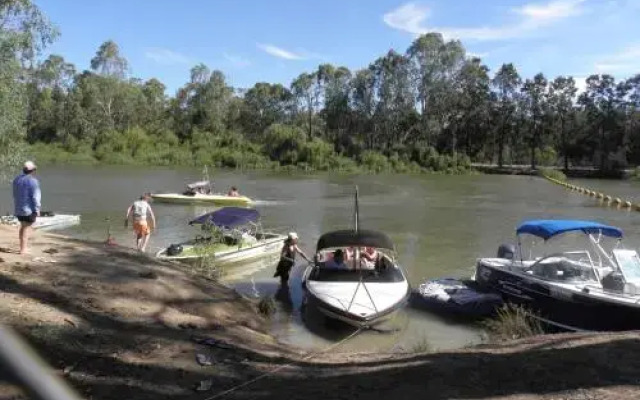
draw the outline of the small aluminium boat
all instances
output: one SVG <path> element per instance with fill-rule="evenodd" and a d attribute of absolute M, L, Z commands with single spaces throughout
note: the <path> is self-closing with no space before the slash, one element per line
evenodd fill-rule
<path fill-rule="evenodd" d="M 356 206 L 355 229 L 334 231 L 323 234 L 318 240 L 314 260 L 305 270 L 302 283 L 305 293 L 305 304 L 314 307 L 327 317 L 339 320 L 360 328 L 374 326 L 386 320 L 407 303 L 411 292 L 410 286 L 404 272 L 395 257 L 395 246 L 389 237 L 381 232 L 370 230 L 358 229 L 357 192 L 356 187 Z M 347 260 L 345 268 L 335 269 L 331 259 L 339 250 L 346 252 L 353 249 L 353 260 Z M 377 255 L 373 261 L 367 260 L 361 255 L 365 248 L 373 249 Z"/>
<path fill-rule="evenodd" d="M 80 224 L 80 215 L 58 214 L 51 212 L 44 211 L 36 220 L 32 227 L 40 230 L 45 231 L 65 228 Z M 12 215 L 0 216 L 0 223 L 7 225 L 11 225 L 15 226 L 19 225 L 18 219 Z"/>
<path fill-rule="evenodd" d="M 286 236 L 278 233 L 263 231 L 259 212 L 254 209 L 235 207 L 225 207 L 210 213 L 205 214 L 189 222 L 189 225 L 200 225 L 205 235 L 199 235 L 193 240 L 178 244 L 173 244 L 159 251 L 156 255 L 159 259 L 178 261 L 193 264 L 216 266 L 250 261 L 276 254 L 280 251 Z"/>
<path fill-rule="evenodd" d="M 533 220 L 522 223 L 516 231 L 518 245 L 509 249 L 504 245 L 500 247 L 497 258 L 482 258 L 477 260 L 474 279 L 480 286 L 503 293 L 505 300 L 528 306 L 552 324 L 571 330 L 623 330 L 640 328 L 640 259 L 636 251 L 622 248 L 623 232 L 618 228 L 590 221 L 568 220 Z M 536 241 L 541 239 L 548 250 L 539 257 L 533 257 Z M 588 246 L 570 251 L 557 251 L 570 244 L 574 246 L 579 239 Z M 524 249 L 523 240 L 530 241 L 531 237 L 535 240 Z"/>

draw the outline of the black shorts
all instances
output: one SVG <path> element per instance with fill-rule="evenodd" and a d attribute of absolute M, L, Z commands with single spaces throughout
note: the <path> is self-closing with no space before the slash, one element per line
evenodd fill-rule
<path fill-rule="evenodd" d="M 17 216 L 18 221 L 25 223 L 33 224 L 36 220 L 37 214 L 35 213 L 32 214 L 27 216 Z"/>

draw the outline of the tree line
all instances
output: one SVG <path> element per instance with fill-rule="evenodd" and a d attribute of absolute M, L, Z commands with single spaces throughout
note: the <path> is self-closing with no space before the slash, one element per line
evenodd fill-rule
<path fill-rule="evenodd" d="M 538 165 L 591 166 L 607 171 L 640 163 L 640 74 L 619 82 L 609 75 L 588 76 L 585 91 L 579 94 L 574 77 L 560 76 L 550 80 L 542 72 L 530 78 L 521 77 L 513 63 L 505 63 L 493 74 L 480 58 L 470 57 L 458 40 L 445 41 L 438 32 L 419 36 L 404 53 L 391 50 L 358 71 L 325 63 L 296 77 L 288 87 L 278 83 L 259 82 L 249 89 L 232 88 L 222 72 L 200 64 L 192 67 L 189 80 L 172 96 L 166 96 L 166 86 L 157 79 L 142 80 L 131 76 L 128 62 L 114 41 L 105 41 L 90 61 L 90 69 L 81 71 L 58 54 L 36 62 L 33 55 L 56 36 L 44 18 L 28 0 L 11 0 L 0 5 L 1 18 L 32 18 L 37 24 L 28 24 L 30 43 L 18 40 L 12 47 L 5 44 L 7 24 L 1 24 L 0 49 L 0 92 L 6 93 L 6 87 L 21 93 L 14 99 L 0 96 L 0 139 L 19 144 L 21 135 L 41 157 L 74 162 L 137 163 L 160 165 L 206 165 L 249 168 L 303 168 L 315 170 L 331 170 L 458 171 L 467 169 L 471 162 Z"/>

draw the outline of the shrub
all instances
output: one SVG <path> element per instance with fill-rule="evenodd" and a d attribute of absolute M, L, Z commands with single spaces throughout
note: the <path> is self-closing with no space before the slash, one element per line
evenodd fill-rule
<path fill-rule="evenodd" d="M 535 315 L 524 307 L 507 303 L 499 309 L 495 318 L 482 322 L 488 333 L 490 341 L 500 341 L 518 339 L 538 335 L 544 333 L 539 320 L 535 318 Z"/>

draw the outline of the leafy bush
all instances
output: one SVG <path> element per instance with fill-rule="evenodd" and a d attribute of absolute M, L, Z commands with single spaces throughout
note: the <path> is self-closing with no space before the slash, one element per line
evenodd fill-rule
<path fill-rule="evenodd" d="M 521 306 L 510 304 L 508 303 L 499 309 L 495 318 L 483 322 L 484 327 L 487 329 L 490 341 L 500 341 L 518 339 L 542 334 L 543 330 L 539 321 L 532 312 Z"/>

